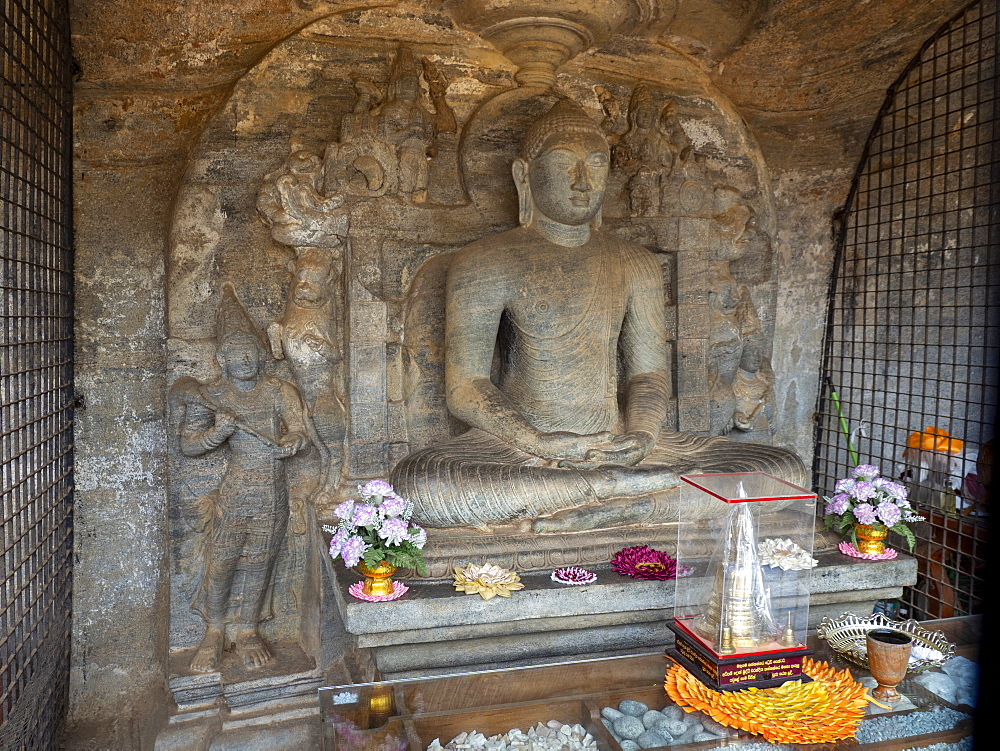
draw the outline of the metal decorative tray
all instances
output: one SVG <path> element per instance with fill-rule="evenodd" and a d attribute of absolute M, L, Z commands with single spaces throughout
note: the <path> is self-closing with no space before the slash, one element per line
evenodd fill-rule
<path fill-rule="evenodd" d="M 915 620 L 899 621 L 893 620 L 880 613 L 864 617 L 845 613 L 836 619 L 824 618 L 817 628 L 817 636 L 827 641 L 832 649 L 854 664 L 868 669 L 866 637 L 868 631 L 879 628 L 887 628 L 905 633 L 913 638 L 915 653 L 911 656 L 908 673 L 918 673 L 943 664 L 954 655 L 955 645 L 949 642 L 940 631 L 930 631 L 922 627 Z M 919 654 L 925 650 L 935 650 L 940 653 L 940 657 Z"/>

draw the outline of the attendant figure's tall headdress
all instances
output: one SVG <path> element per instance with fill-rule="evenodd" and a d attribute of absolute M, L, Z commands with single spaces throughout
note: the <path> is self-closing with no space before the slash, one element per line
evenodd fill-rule
<path fill-rule="evenodd" d="M 237 296 L 234 286 L 227 282 L 222 286 L 221 299 L 217 316 L 217 327 L 216 334 L 217 346 L 221 347 L 226 341 L 236 336 L 251 337 L 256 341 L 263 351 L 267 352 L 268 348 L 260 331 Z"/>

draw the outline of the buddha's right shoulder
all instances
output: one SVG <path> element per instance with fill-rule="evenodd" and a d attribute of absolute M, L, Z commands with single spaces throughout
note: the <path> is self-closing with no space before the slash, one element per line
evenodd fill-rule
<path fill-rule="evenodd" d="M 453 270 L 465 267 L 476 269 L 480 271 L 493 265 L 501 265 L 508 266 L 512 263 L 516 263 L 523 255 L 530 240 L 529 232 L 520 226 L 508 231 L 482 238 L 467 245 L 457 252 L 451 266 Z"/>

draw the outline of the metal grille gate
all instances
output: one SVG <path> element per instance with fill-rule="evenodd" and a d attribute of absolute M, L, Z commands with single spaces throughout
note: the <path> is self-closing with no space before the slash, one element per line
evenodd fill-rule
<path fill-rule="evenodd" d="M 71 67 L 68 10 L 66 0 L 2 0 L 4 12 L 0 28 L 0 448 L 2 452 L 2 530 L 3 582 L 0 591 L 0 747 L 51 749 L 66 711 L 69 662 L 71 570 L 72 355 L 71 150 Z"/>
<path fill-rule="evenodd" d="M 880 465 L 884 475 L 904 478 L 915 506 L 929 521 L 916 525 L 919 583 L 899 602 L 900 614 L 919 618 L 944 617 L 978 611 L 986 591 L 983 578 L 988 512 L 1000 352 L 1000 240 L 998 236 L 997 153 L 994 143 L 997 21 L 996 0 L 983 0 L 969 6 L 932 37 L 892 88 L 869 140 L 848 202 L 838 249 L 826 344 L 823 393 L 817 431 L 816 488 L 830 495 L 835 481 L 858 462 Z"/>

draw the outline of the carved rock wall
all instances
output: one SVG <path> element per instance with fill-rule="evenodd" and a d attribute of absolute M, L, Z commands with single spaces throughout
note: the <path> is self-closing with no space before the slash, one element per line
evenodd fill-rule
<path fill-rule="evenodd" d="M 78 0 L 72 3 L 76 62 L 77 339 L 76 378 L 82 401 L 77 416 L 72 726 L 78 743 L 95 736 L 95 748 L 144 748 L 166 710 L 169 595 L 168 453 L 176 461 L 167 414 L 167 372 L 210 378 L 212 298 L 222 280 L 237 280 L 252 267 L 255 281 L 240 292 L 259 325 L 281 319 L 294 251 L 276 244 L 254 213 L 258 182 L 288 157 L 291 136 L 319 145 L 337 136 L 335 118 L 353 105 L 348 71 L 324 67 L 314 50 L 339 47 L 296 32 L 343 9 L 353 13 L 334 23 L 350 24 L 359 67 L 383 83 L 397 42 L 406 41 L 449 60 L 449 102 L 462 123 L 488 93 L 510 85 L 514 70 L 495 49 L 456 29 L 440 1 L 407 6 L 374 35 L 363 29 L 356 3 L 315 0 L 256 0 L 191 4 L 174 0 L 140 0 L 127 6 Z M 609 88 L 625 111 L 636 78 L 649 81 L 659 97 L 676 96 L 681 120 L 706 111 L 728 126 L 722 142 L 754 141 L 761 146 L 753 164 L 726 164 L 727 174 L 754 174 L 733 184 L 749 195 L 772 239 L 773 285 L 756 293 L 763 327 L 774 327 L 775 442 L 809 455 L 831 249 L 829 218 L 842 203 L 867 132 L 889 84 L 930 33 L 964 3 L 898 0 L 865 6 L 834 0 L 817 10 L 811 0 L 783 0 L 770 3 L 697 3 L 699 14 L 683 16 L 692 2 L 662 3 L 649 25 L 569 63 L 559 84 L 601 117 L 594 82 Z M 476 227 L 451 220 L 447 242 L 429 242 L 438 214 L 466 216 L 457 196 L 430 192 L 431 202 L 452 208 L 399 207 L 411 230 L 386 244 L 352 237 L 344 300 L 368 305 L 368 324 L 344 340 L 359 361 L 385 342 L 385 376 L 372 380 L 374 392 L 353 394 L 354 416 L 367 404 L 384 404 L 384 437 L 397 435 L 404 385 L 398 341 L 403 286 L 423 261 L 513 218 L 476 217 Z M 661 229 L 620 212 L 619 230 L 651 244 Z M 381 224 L 371 201 L 355 209 L 357 226 Z M 234 107 L 239 88 L 268 74 L 272 79 Z M 373 469 L 400 449 L 379 438 Z M 303 71 L 273 65 L 297 47 Z M 454 186 L 453 173 L 431 174 L 431 185 Z M 209 147 L 231 154 L 229 161 L 212 158 Z M 666 228 L 664 248 L 680 236 Z M 768 315 L 767 295 L 778 297 Z"/>

